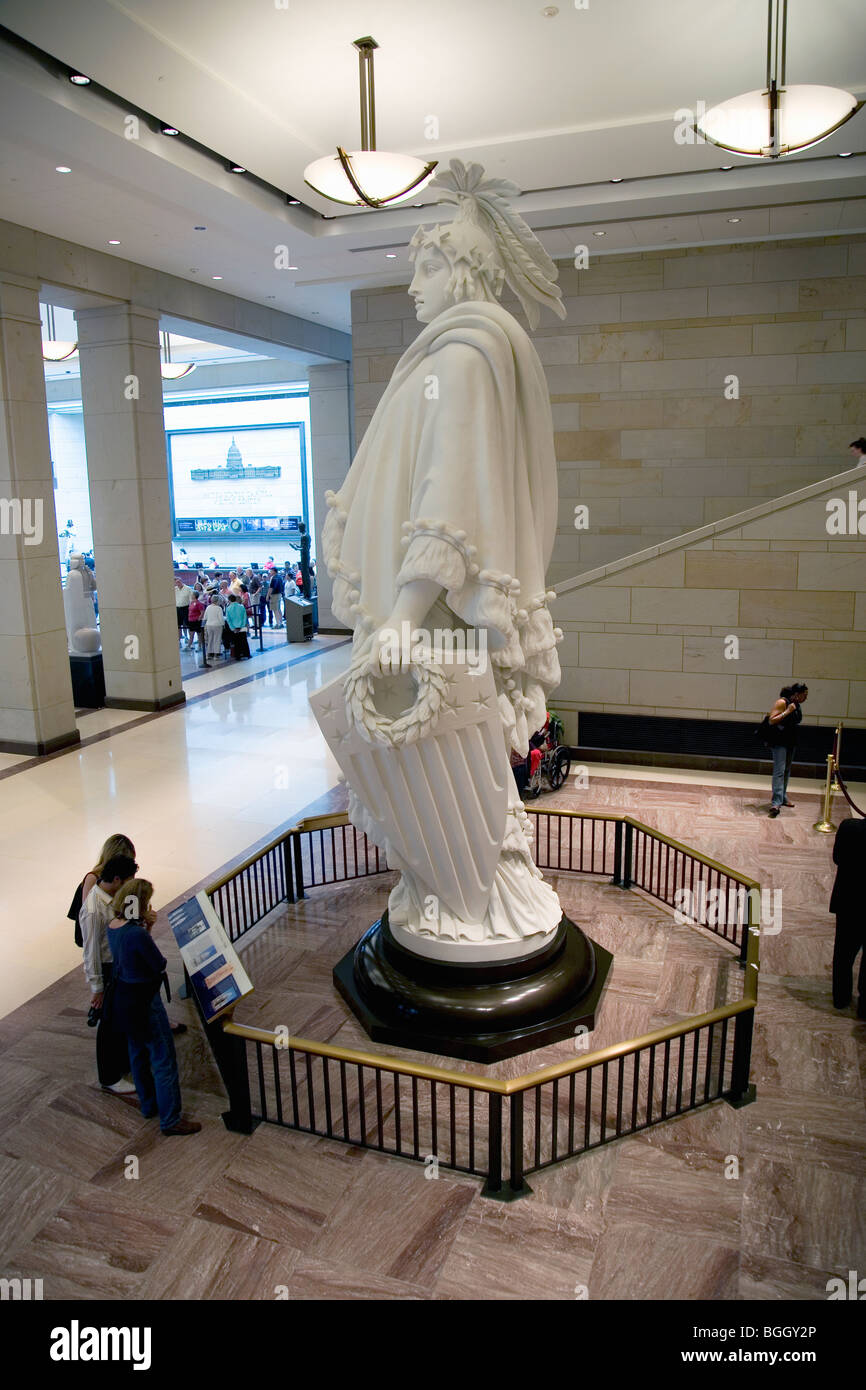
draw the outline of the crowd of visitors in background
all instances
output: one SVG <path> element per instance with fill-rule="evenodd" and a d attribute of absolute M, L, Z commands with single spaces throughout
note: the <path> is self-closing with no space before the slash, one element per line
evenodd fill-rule
<path fill-rule="evenodd" d="M 248 633 L 250 622 L 255 633 L 266 626 L 278 630 L 284 628 L 284 600 L 303 593 L 303 578 L 300 566 L 287 562 L 279 569 L 270 556 L 263 570 L 249 568 L 229 571 L 226 576 L 218 569 L 203 571 L 191 586 L 180 577 L 175 577 L 177 623 L 181 649 L 192 649 L 198 644 L 207 667 L 226 647 L 236 660 L 248 659 L 250 655 Z M 315 565 L 310 563 L 311 590 L 315 594 Z"/>

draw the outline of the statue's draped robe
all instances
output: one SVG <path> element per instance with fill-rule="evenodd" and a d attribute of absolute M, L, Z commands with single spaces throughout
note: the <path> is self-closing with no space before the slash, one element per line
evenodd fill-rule
<path fill-rule="evenodd" d="M 544 580 L 557 522 L 557 477 L 549 399 L 541 364 L 528 336 L 513 317 L 498 304 L 476 301 L 450 307 L 427 325 L 399 360 L 339 494 L 328 494 L 329 512 L 323 531 L 324 559 L 333 580 L 333 612 L 353 630 L 356 652 L 391 615 L 401 585 L 416 579 L 434 580 L 443 590 L 423 626 L 485 629 L 507 748 L 526 754 L 530 735 L 545 724 L 547 694 L 559 683 L 560 671 Z M 509 811 L 505 839 L 485 922 L 468 924 L 443 914 L 438 923 L 425 922 L 422 903 L 435 886 L 418 884 L 405 872 L 388 905 L 391 922 L 422 933 L 466 941 L 548 934 L 562 915 L 554 892 L 544 884 L 529 855 L 525 818 L 510 777 Z M 371 825 L 353 796 L 349 814 L 368 834 Z"/>

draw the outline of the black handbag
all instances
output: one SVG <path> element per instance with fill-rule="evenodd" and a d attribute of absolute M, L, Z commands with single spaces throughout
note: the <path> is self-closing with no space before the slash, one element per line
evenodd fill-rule
<path fill-rule="evenodd" d="M 80 926 L 79 916 L 83 902 L 83 879 L 77 889 L 67 914 L 68 918 L 74 921 L 75 925 L 74 932 L 74 939 L 76 946 L 83 948 L 83 939 Z"/>
<path fill-rule="evenodd" d="M 778 746 L 783 741 L 784 731 L 779 724 L 771 724 L 769 717 L 766 713 L 760 725 L 755 731 L 755 736 L 768 747 L 772 748 Z"/>

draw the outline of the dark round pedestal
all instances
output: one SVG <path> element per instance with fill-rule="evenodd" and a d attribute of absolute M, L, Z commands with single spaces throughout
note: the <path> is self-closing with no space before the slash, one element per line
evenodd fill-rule
<path fill-rule="evenodd" d="M 398 944 L 389 929 L 387 910 L 333 970 L 334 983 L 372 1039 L 416 1050 L 480 1061 L 496 1061 L 572 1036 L 580 1025 L 593 1030 L 597 1006 L 613 956 L 587 937 L 575 924 L 563 916 L 553 942 L 541 952 L 495 964 L 451 964 L 422 957 Z"/>

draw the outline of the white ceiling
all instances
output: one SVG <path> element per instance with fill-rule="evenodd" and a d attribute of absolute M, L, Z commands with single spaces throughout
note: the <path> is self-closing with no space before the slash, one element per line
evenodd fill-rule
<path fill-rule="evenodd" d="M 553 254 L 563 256 L 597 229 L 596 255 L 659 246 L 866 229 L 866 154 L 835 158 L 843 150 L 866 151 L 866 108 L 831 139 L 792 162 L 743 161 L 706 145 L 676 143 L 674 111 L 763 85 L 766 6 L 759 0 L 663 0 L 591 0 L 586 10 L 563 0 L 554 18 L 544 18 L 541 0 L 374 0 L 244 0 L 0 0 L 0 24 L 271 184 L 304 200 L 306 207 L 287 207 L 272 193 L 197 151 L 143 128 L 139 141 L 124 139 L 121 108 L 48 73 L 26 56 L 0 46 L 0 217 L 346 329 L 350 287 L 406 282 L 409 268 L 404 248 L 419 217 L 412 207 L 373 213 L 342 210 L 304 188 L 303 167 L 339 143 L 358 144 L 357 58 L 351 40 L 369 32 L 377 39 L 376 84 L 379 145 L 443 160 L 457 153 L 515 181 L 526 192 L 519 205 Z M 866 7 L 858 0 L 789 0 L 788 80 L 840 85 L 866 95 Z M 296 271 L 276 270 L 274 247 L 286 243 Z M 424 139 L 430 116 L 439 121 L 439 140 Z"/>

